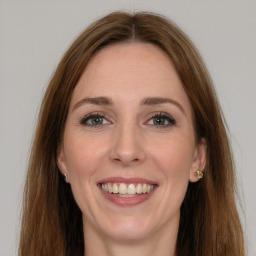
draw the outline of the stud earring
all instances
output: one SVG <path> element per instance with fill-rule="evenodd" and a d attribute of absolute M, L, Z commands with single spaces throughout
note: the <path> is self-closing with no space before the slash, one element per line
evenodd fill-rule
<path fill-rule="evenodd" d="M 64 178 L 67 183 L 68 181 L 68 176 L 65 172 L 63 175 L 64 175 Z"/>
<path fill-rule="evenodd" d="M 198 178 L 201 179 L 203 178 L 203 171 L 199 169 L 195 172 Z"/>

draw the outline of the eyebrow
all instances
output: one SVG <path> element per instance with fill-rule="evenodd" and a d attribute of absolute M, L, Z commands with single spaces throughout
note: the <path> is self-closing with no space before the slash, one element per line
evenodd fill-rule
<path fill-rule="evenodd" d="M 102 105 L 113 106 L 114 104 L 112 100 L 110 98 L 101 96 L 103 97 L 94 97 L 92 98 L 86 97 L 77 102 L 74 106 L 72 110 L 73 111 L 79 107 L 85 104 Z M 157 97 L 148 97 L 144 99 L 143 99 L 141 103 L 141 105 L 149 105 L 147 106 L 158 105 L 168 103 L 170 103 L 176 106 L 185 114 L 185 111 L 181 104 L 175 100 L 169 98 Z"/>
<path fill-rule="evenodd" d="M 156 105 L 168 103 L 174 104 L 176 106 L 183 112 L 184 115 L 185 113 L 185 111 L 181 104 L 175 100 L 169 98 L 157 97 L 147 97 L 149 98 L 145 98 L 142 102 L 142 105 Z"/>
<path fill-rule="evenodd" d="M 86 104 L 101 105 L 113 105 L 113 101 L 110 98 L 106 97 L 98 97 L 90 98 L 86 97 L 82 99 L 75 104 L 72 111 L 73 111 L 82 105 Z"/>

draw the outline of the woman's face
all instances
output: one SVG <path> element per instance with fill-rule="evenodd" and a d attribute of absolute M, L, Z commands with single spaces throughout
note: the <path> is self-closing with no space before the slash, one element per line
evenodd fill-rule
<path fill-rule="evenodd" d="M 92 58 L 74 90 L 66 123 L 63 142 L 58 151 L 57 159 L 60 170 L 67 175 L 76 201 L 82 212 L 85 231 L 92 230 L 108 237 L 123 240 L 139 239 L 162 234 L 167 230 L 173 230 L 177 232 L 179 221 L 180 207 L 185 195 L 189 181 L 194 182 L 198 180 L 195 171 L 204 167 L 205 157 L 205 147 L 203 143 L 196 145 L 191 105 L 172 63 L 166 54 L 154 45 L 143 43 L 129 43 L 112 45 L 102 49 Z"/>

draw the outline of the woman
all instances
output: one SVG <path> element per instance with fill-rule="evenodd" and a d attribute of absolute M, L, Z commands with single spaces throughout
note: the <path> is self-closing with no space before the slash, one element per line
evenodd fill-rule
<path fill-rule="evenodd" d="M 235 179 L 232 157 L 221 111 L 213 89 L 211 80 L 201 59 L 193 45 L 180 29 L 164 18 L 157 15 L 145 13 L 130 14 L 126 13 L 113 13 L 97 21 L 84 31 L 71 46 L 61 61 L 50 83 L 43 100 L 30 160 L 25 191 L 23 217 L 21 232 L 19 255 L 129 255 L 193 255 L 200 256 L 245 255 L 242 230 L 235 203 Z"/>

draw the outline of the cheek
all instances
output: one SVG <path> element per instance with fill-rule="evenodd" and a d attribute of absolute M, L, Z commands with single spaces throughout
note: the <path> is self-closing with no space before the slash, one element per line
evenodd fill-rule
<path fill-rule="evenodd" d="M 104 149 L 101 145 L 97 140 L 89 139 L 84 139 L 82 136 L 73 137 L 67 140 L 68 147 L 66 147 L 67 164 L 70 172 L 71 178 L 81 178 L 81 176 L 91 176 L 98 164 L 101 158 L 104 153 Z"/>
<path fill-rule="evenodd" d="M 185 177 L 189 179 L 190 170 L 192 163 L 193 158 L 194 148 L 192 140 L 184 136 L 174 136 L 161 141 L 159 139 L 157 146 L 151 148 L 150 153 L 151 157 L 155 163 L 162 171 L 166 177 L 168 182 L 171 178 L 175 179 L 181 178 L 181 179 Z"/>
<path fill-rule="evenodd" d="M 163 174 L 162 183 L 163 183 L 161 189 L 163 189 L 167 201 L 171 199 L 173 203 L 172 205 L 180 206 L 184 198 L 187 188 L 190 176 L 190 172 L 193 162 L 194 144 L 192 140 L 188 138 L 184 135 L 185 136 L 175 136 L 162 142 L 157 148 L 151 150 L 151 157 L 154 161 L 154 165 L 158 167 L 159 173 Z"/>
<path fill-rule="evenodd" d="M 161 199 L 155 212 L 158 215 L 164 220 L 170 220 L 179 213 L 181 205 L 184 199 L 189 181 L 190 172 L 193 156 L 193 141 L 185 136 L 172 136 L 167 139 L 163 140 L 158 139 L 154 141 L 154 147 L 147 145 L 151 150 L 147 152 L 150 154 L 151 161 L 151 165 L 157 172 L 161 183 L 158 189 L 159 195 L 161 195 Z"/>
<path fill-rule="evenodd" d="M 97 173 L 100 169 L 100 165 L 102 162 L 102 158 L 106 149 L 101 145 L 103 141 L 99 141 L 85 136 L 81 133 L 72 133 L 67 131 L 65 139 L 65 149 L 66 163 L 68 170 L 69 175 L 69 179 L 73 194 L 78 205 L 82 211 L 92 215 L 92 208 L 94 203 L 89 198 L 93 198 L 96 189 L 95 185 Z"/>

